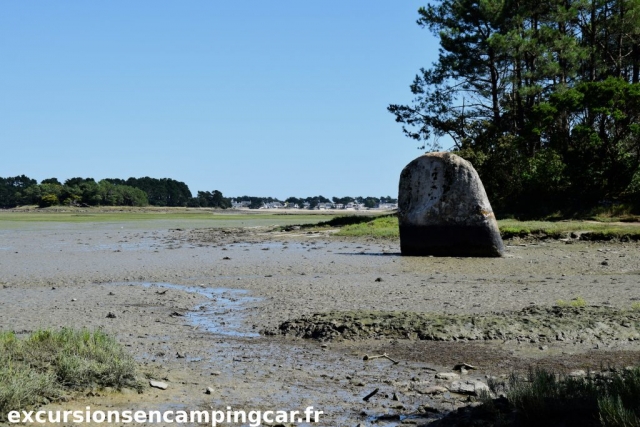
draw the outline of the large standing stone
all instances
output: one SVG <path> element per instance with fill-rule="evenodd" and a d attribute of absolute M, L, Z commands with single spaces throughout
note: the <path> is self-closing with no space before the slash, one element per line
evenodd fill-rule
<path fill-rule="evenodd" d="M 408 164 L 401 173 L 399 187 L 398 208 L 401 248 L 402 255 L 467 256 L 482 256 L 495 257 L 503 255 L 504 247 L 494 215 L 480 178 L 471 163 L 454 154 L 448 153 L 430 153 L 419 157 Z"/>

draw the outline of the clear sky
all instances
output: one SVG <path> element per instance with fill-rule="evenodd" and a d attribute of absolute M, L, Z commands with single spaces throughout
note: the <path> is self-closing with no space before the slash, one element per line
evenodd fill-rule
<path fill-rule="evenodd" d="M 62 181 L 75 176 L 96 178 L 165 177 L 185 182 L 193 192 L 218 189 L 226 196 L 252 195 L 285 198 L 291 196 L 395 196 L 401 168 L 422 153 L 415 148 L 420 144 L 405 137 L 386 108 L 389 103 L 408 103 L 412 97 L 408 87 L 420 67 L 427 67 L 437 58 L 437 39 L 415 23 L 424 1 L 352 0 L 303 1 L 299 0 L 111 1 L 13 1 L 0 2 L 0 177 L 24 174 L 39 181 L 54 176 Z"/>

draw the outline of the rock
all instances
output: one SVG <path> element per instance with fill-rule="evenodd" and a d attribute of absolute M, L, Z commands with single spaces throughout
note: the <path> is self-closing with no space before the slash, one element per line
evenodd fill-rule
<path fill-rule="evenodd" d="M 116 313 L 110 312 L 109 311 L 106 317 L 106 318 L 110 318 L 112 319 L 118 317 L 114 314 Z"/>
<path fill-rule="evenodd" d="M 489 392 L 490 390 L 487 384 L 480 381 L 472 380 L 467 380 L 463 381 L 456 381 L 452 382 L 448 389 L 451 392 L 462 394 L 468 394 L 477 395 L 484 391 Z"/>
<path fill-rule="evenodd" d="M 495 217 L 483 186 L 477 173 L 469 162 L 454 154 L 448 153 L 429 153 L 410 162 L 403 170 L 400 177 L 398 203 L 398 213 L 400 233 L 401 251 L 402 255 L 425 256 L 429 255 L 442 256 L 475 256 L 498 257 L 503 255 L 504 247 Z"/>
<path fill-rule="evenodd" d="M 586 371 L 582 370 L 576 370 L 571 372 L 567 375 L 570 377 L 577 378 L 582 377 L 586 377 L 587 375 Z"/>
<path fill-rule="evenodd" d="M 448 381 L 451 381 L 460 379 L 460 375 L 456 373 L 450 372 L 443 372 L 435 374 L 435 378 Z"/>
<path fill-rule="evenodd" d="M 157 388 L 162 390 L 166 390 L 168 388 L 168 384 L 164 382 L 152 380 L 150 380 L 149 383 L 151 387 Z"/>
<path fill-rule="evenodd" d="M 435 386 L 430 386 L 422 388 L 414 387 L 415 391 L 421 394 L 431 395 L 436 394 L 441 394 L 446 392 L 449 390 L 446 388 L 441 386 L 433 385 Z"/>
<path fill-rule="evenodd" d="M 205 391 L 205 394 L 213 394 L 214 390 L 212 387 L 207 387 Z"/>
<path fill-rule="evenodd" d="M 459 363 L 454 366 L 453 369 L 454 370 L 461 370 L 459 371 L 466 370 L 473 370 L 477 369 L 477 367 L 463 362 L 464 363 Z"/>

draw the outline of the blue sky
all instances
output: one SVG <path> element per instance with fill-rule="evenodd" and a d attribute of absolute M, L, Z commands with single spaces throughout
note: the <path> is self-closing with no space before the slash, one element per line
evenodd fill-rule
<path fill-rule="evenodd" d="M 24 174 L 39 181 L 53 176 L 61 180 L 77 176 L 94 178 L 167 177 L 186 182 L 193 192 L 218 189 L 226 196 L 250 195 L 279 197 L 396 195 L 400 170 L 420 153 L 417 142 L 407 139 L 386 109 L 388 103 L 408 103 L 412 97 L 408 87 L 419 68 L 428 66 L 437 58 L 438 40 L 415 23 L 422 1 L 336 1 L 310 2 L 297 0 L 235 1 L 24 1 L 5 1 L 0 4 L 0 147 L 0 177 Z"/>

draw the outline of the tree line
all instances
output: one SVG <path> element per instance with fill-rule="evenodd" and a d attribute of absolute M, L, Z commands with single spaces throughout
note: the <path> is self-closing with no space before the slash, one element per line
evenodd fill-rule
<path fill-rule="evenodd" d="M 11 208 L 22 205 L 35 205 L 46 207 L 58 205 L 75 206 L 138 206 L 199 207 L 228 209 L 232 207 L 231 198 L 225 197 L 219 190 L 207 191 L 198 191 L 194 198 L 186 183 L 167 178 L 158 179 L 149 177 L 122 179 L 105 179 L 98 181 L 92 178 L 77 177 L 68 179 L 62 183 L 56 178 L 43 179 L 39 184 L 35 179 L 23 175 L 14 177 L 0 178 L 0 208 Z M 283 201 L 272 197 L 241 196 L 234 199 L 239 202 L 248 202 L 248 208 L 259 209 L 268 203 L 297 204 L 301 209 L 307 202 L 310 210 L 322 203 L 346 204 L 352 202 L 360 203 L 369 208 L 375 207 L 380 203 L 397 203 L 396 199 L 389 197 L 335 197 L 331 199 L 321 196 L 302 198 L 290 197 Z"/>
<path fill-rule="evenodd" d="M 68 179 L 62 183 L 56 178 L 43 179 L 39 184 L 35 180 L 22 175 L 14 177 L 0 178 L 0 208 L 11 208 L 21 205 L 37 205 L 41 207 L 46 207 L 58 205 L 82 206 L 181 206 L 226 208 L 231 206 L 229 199 L 223 197 L 222 193 L 217 190 L 201 192 L 200 190 L 194 198 L 186 183 L 167 178 L 158 179 L 148 177 L 123 179 L 104 179 L 97 182 L 92 178 L 85 178 L 77 177 Z"/>
<path fill-rule="evenodd" d="M 437 151 L 445 134 L 454 143 L 453 151 L 472 162 L 478 171 L 496 208 L 505 212 L 547 213 L 558 209 L 569 211 L 588 209 L 602 203 L 627 203 L 638 209 L 640 205 L 640 1 L 631 0 L 442 0 L 419 9 L 419 25 L 432 31 L 440 40 L 439 58 L 431 67 L 421 69 L 410 87 L 415 99 L 408 105 L 391 104 L 388 108 L 407 136 L 423 143 L 422 149 Z"/>

